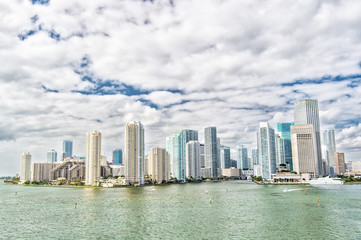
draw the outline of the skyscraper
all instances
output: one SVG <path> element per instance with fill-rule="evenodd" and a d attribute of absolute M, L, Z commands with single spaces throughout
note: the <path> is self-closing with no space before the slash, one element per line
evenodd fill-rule
<path fill-rule="evenodd" d="M 165 182 L 169 181 L 170 173 L 169 155 L 165 148 L 153 147 L 150 152 L 148 156 L 149 160 L 149 173 L 152 177 L 153 181 L 157 181 L 159 183 Z"/>
<path fill-rule="evenodd" d="M 239 147 L 237 147 L 237 168 L 245 170 L 247 170 L 251 167 L 249 167 L 248 154 L 248 149 L 242 145 Z"/>
<path fill-rule="evenodd" d="M 73 155 L 73 142 L 70 140 L 64 140 L 63 143 L 63 153 L 65 153 L 65 156 L 63 160 L 68 157 L 72 157 Z"/>
<path fill-rule="evenodd" d="M 219 172 L 218 167 L 219 169 L 219 162 L 217 148 L 218 148 L 217 139 L 217 132 L 216 127 L 206 127 L 204 131 L 204 135 L 205 141 L 204 146 L 205 144 L 205 168 L 208 169 L 210 177 L 211 177 L 215 178 L 219 176 L 218 174 Z"/>
<path fill-rule="evenodd" d="M 252 149 L 252 159 L 253 165 L 255 165 L 259 164 L 259 163 L 258 156 L 259 158 L 258 153 L 258 149 Z"/>
<path fill-rule="evenodd" d="M 170 156 L 170 161 L 171 171 L 172 177 L 176 178 L 181 181 L 185 181 L 186 175 L 186 144 L 190 141 L 198 141 L 198 131 L 185 129 L 187 130 L 178 131 L 173 134 L 167 138 L 167 144 L 166 149 Z"/>
<path fill-rule="evenodd" d="M 294 125 L 294 123 L 278 123 L 277 126 L 277 133 L 278 131 L 281 135 L 284 141 L 284 147 L 285 159 L 285 163 L 288 163 L 290 168 L 290 171 L 293 171 L 292 151 L 291 138 L 291 134 L 290 129 L 291 125 Z"/>
<path fill-rule="evenodd" d="M 225 146 L 221 146 L 220 151 L 220 168 L 222 169 L 226 169 L 231 167 L 230 149 L 230 147 Z"/>
<path fill-rule="evenodd" d="M 201 154 L 201 150 L 200 143 L 197 141 L 189 141 L 186 145 L 186 177 L 189 178 L 193 178 L 197 179 L 201 178 L 201 158 L 200 160 Z"/>
<path fill-rule="evenodd" d="M 336 149 L 335 134 L 334 129 L 326 129 L 323 134 L 323 138 L 325 147 L 326 147 L 326 155 L 325 157 L 328 162 L 330 166 L 335 167 L 336 165 L 335 155 Z"/>
<path fill-rule="evenodd" d="M 123 154 L 122 149 L 117 149 L 113 150 L 113 160 L 112 158 L 113 165 L 123 165 Z"/>
<path fill-rule="evenodd" d="M 50 163 L 56 163 L 57 161 L 57 153 L 53 148 L 51 151 L 47 152 L 47 162 Z"/>
<path fill-rule="evenodd" d="M 275 139 L 276 157 L 276 167 L 278 168 L 280 164 L 285 163 L 285 157 L 284 144 L 284 140 L 279 134 L 275 134 Z"/>
<path fill-rule="evenodd" d="M 85 184 L 88 185 L 94 185 L 96 180 L 100 177 L 101 173 L 101 133 L 97 131 L 92 131 L 88 133 L 87 132 L 86 145 L 86 175 Z"/>
<path fill-rule="evenodd" d="M 137 182 L 138 184 L 143 185 L 144 183 L 144 145 L 144 127 L 140 121 L 134 121 L 136 122 L 127 123 L 125 127 L 125 140 L 124 157 L 125 177 L 128 181 L 133 183 Z"/>
<path fill-rule="evenodd" d="M 260 122 L 259 126 L 259 130 L 257 134 L 257 141 L 259 156 L 259 161 L 261 165 L 262 171 L 262 175 L 263 179 L 270 180 L 271 178 L 271 174 L 275 173 L 276 171 L 276 161 L 275 138 L 275 133 L 273 128 L 269 126 L 270 125 L 266 122 Z"/>
<path fill-rule="evenodd" d="M 22 182 L 30 181 L 31 179 L 31 172 L 30 174 L 31 166 L 31 154 L 29 153 L 24 153 L 22 154 L 21 163 L 20 180 Z"/>
<path fill-rule="evenodd" d="M 338 175 L 341 175 L 345 173 L 346 169 L 345 161 L 345 157 L 343 152 L 335 152 L 335 158 L 336 166 L 335 171 L 336 169 L 335 173 Z"/>
<path fill-rule="evenodd" d="M 293 170 L 299 173 L 309 173 L 313 179 L 319 171 L 318 171 L 317 148 L 316 136 L 313 124 L 304 124 L 302 125 L 295 125 L 291 126 L 291 136 L 292 150 L 293 166 Z"/>
<path fill-rule="evenodd" d="M 295 102 L 295 110 L 294 115 L 295 125 L 312 124 L 315 132 L 316 149 L 317 165 L 317 171 L 318 169 L 317 175 L 321 175 L 323 174 L 322 167 L 322 153 L 320 137 L 320 123 L 319 116 L 318 101 L 315 99 L 302 99 Z"/>

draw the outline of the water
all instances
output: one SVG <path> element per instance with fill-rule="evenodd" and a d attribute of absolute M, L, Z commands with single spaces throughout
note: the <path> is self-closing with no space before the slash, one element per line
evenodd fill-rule
<path fill-rule="evenodd" d="M 235 182 L 211 182 L 207 183 L 186 184 L 151 187 L 104 189 L 12 186 L 0 184 L 0 239 L 361 239 L 361 185 L 350 185 L 325 187 L 297 186 L 268 186 Z M 317 197 L 320 197 L 320 207 L 317 206 Z M 304 191 L 307 187 L 307 196 Z"/>

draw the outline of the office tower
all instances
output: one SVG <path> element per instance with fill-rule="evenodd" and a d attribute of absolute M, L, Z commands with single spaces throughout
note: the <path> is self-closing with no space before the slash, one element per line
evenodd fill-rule
<path fill-rule="evenodd" d="M 315 134 L 316 147 L 317 167 L 317 175 L 322 175 L 322 154 L 320 136 L 320 123 L 319 116 L 318 101 L 314 99 L 302 99 L 295 102 L 295 110 L 294 115 L 295 125 L 312 124 Z"/>
<path fill-rule="evenodd" d="M 285 163 L 285 157 L 284 144 L 284 140 L 279 134 L 275 134 L 275 139 L 276 157 L 276 167 L 278 168 L 280 164 Z"/>
<path fill-rule="evenodd" d="M 169 181 L 170 174 L 170 170 L 169 155 L 165 148 L 153 147 L 150 152 L 148 156 L 149 158 L 149 173 L 152 177 L 152 180 L 157 182 L 160 183 Z"/>
<path fill-rule="evenodd" d="M 333 167 L 336 166 L 335 154 L 336 150 L 335 135 L 334 129 L 326 129 L 323 134 L 324 142 L 324 144 L 326 148 L 326 152 L 325 156 L 326 160 L 328 160 L 329 165 Z"/>
<path fill-rule="evenodd" d="M 201 150 L 200 143 L 197 141 L 189 141 L 186 145 L 186 177 L 189 178 L 193 178 L 197 179 L 201 178 L 201 158 L 200 160 L 201 154 Z"/>
<path fill-rule="evenodd" d="M 31 179 L 31 154 L 29 153 L 23 153 L 22 156 L 21 163 L 20 180 L 22 182 L 30 181 Z"/>
<path fill-rule="evenodd" d="M 65 154 L 65 158 L 63 160 L 68 157 L 72 157 L 73 155 L 73 142 L 70 140 L 64 140 L 63 143 L 63 153 L 67 153 Z"/>
<path fill-rule="evenodd" d="M 47 152 L 47 162 L 50 163 L 56 163 L 57 161 L 57 153 L 53 148 L 51 151 Z"/>
<path fill-rule="evenodd" d="M 122 149 L 117 149 L 113 150 L 113 160 L 112 158 L 113 165 L 123 165 L 123 154 Z"/>
<path fill-rule="evenodd" d="M 198 131 L 185 129 L 187 130 L 178 131 L 173 134 L 167 138 L 167 145 L 166 149 L 170 156 L 171 175 L 178 180 L 185 181 L 186 177 L 186 144 L 190 141 L 198 141 Z"/>
<path fill-rule="evenodd" d="M 252 149 L 252 159 L 253 165 L 259 164 L 258 155 L 258 149 Z"/>
<path fill-rule="evenodd" d="M 201 158 L 201 168 L 205 168 L 205 157 L 204 144 L 200 144 Z"/>
<path fill-rule="evenodd" d="M 101 162 L 100 164 L 101 158 L 101 133 L 97 131 L 92 131 L 88 133 L 87 132 L 86 145 L 86 175 L 85 184 L 88 185 L 94 185 L 96 180 L 101 176 Z"/>
<path fill-rule="evenodd" d="M 293 171 L 300 173 L 310 173 L 312 179 L 315 177 L 319 171 L 318 170 L 317 147 L 317 142 L 314 127 L 312 124 L 305 124 L 303 125 L 295 125 L 291 126 L 291 137 L 292 149 L 293 167 Z"/>
<path fill-rule="evenodd" d="M 262 168 L 262 178 L 268 180 L 272 179 L 271 178 L 271 174 L 277 173 L 276 172 L 276 161 L 275 138 L 275 132 L 273 128 L 269 126 L 270 125 L 266 122 L 260 122 L 259 125 L 259 130 L 257 133 L 257 141 L 259 156 L 259 161 Z"/>
<path fill-rule="evenodd" d="M 205 144 L 205 167 L 209 173 L 209 177 L 213 177 L 214 178 L 218 177 L 219 169 L 218 171 L 219 166 L 219 162 L 217 150 L 217 134 L 216 127 L 206 127 L 204 131 L 204 135 L 205 141 L 204 146 Z"/>
<path fill-rule="evenodd" d="M 278 123 L 277 126 L 277 132 L 280 133 L 284 141 L 284 147 L 285 163 L 288 163 L 289 165 L 290 171 L 293 171 L 292 151 L 291 138 L 291 134 L 290 129 L 291 125 L 294 125 L 294 123 Z"/>
<path fill-rule="evenodd" d="M 248 149 L 242 145 L 239 147 L 237 147 L 237 168 L 247 170 L 249 169 L 248 158 Z"/>
<path fill-rule="evenodd" d="M 51 180 L 50 175 L 50 171 L 56 167 L 60 163 L 32 163 L 31 166 L 31 181 L 47 181 Z"/>
<path fill-rule="evenodd" d="M 346 172 L 345 157 L 343 152 L 335 152 L 335 158 L 336 166 L 335 173 L 338 175 L 342 175 Z"/>
<path fill-rule="evenodd" d="M 125 129 L 125 141 L 124 156 L 125 176 L 126 180 L 133 183 L 137 183 L 143 186 L 144 182 L 144 159 L 145 155 L 144 150 L 144 127 L 140 121 L 135 121 L 126 124 Z"/>
<path fill-rule="evenodd" d="M 226 169 L 231 167 L 230 149 L 230 147 L 225 146 L 221 146 L 220 151 L 220 168 L 222 169 Z"/>

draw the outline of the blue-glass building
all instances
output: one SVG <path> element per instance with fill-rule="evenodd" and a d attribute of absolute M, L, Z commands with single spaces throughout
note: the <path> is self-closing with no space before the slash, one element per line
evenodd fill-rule
<path fill-rule="evenodd" d="M 113 165 L 121 165 L 125 164 L 123 162 L 123 154 L 122 149 L 117 149 L 113 150 L 113 157 L 112 159 Z"/>
<path fill-rule="evenodd" d="M 220 149 L 220 168 L 222 169 L 226 169 L 231 167 L 230 149 L 230 148 L 226 146 L 222 146 Z"/>
<path fill-rule="evenodd" d="M 293 171 L 292 152 L 291 138 L 290 127 L 292 125 L 294 125 L 294 123 L 278 123 L 277 126 L 277 130 L 281 135 L 284 140 L 284 148 L 285 158 L 285 162 L 289 164 L 290 170 L 291 171 Z"/>
<path fill-rule="evenodd" d="M 246 170 L 250 169 L 248 158 L 248 149 L 242 145 L 242 146 L 237 148 L 237 168 L 241 169 Z"/>
<path fill-rule="evenodd" d="M 63 143 L 63 153 L 66 153 L 62 155 L 64 159 L 68 157 L 72 157 L 73 155 L 73 142 L 70 140 L 64 140 Z"/>

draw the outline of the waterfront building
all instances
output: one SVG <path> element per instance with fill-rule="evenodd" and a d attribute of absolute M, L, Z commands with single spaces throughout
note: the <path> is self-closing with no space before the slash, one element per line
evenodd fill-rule
<path fill-rule="evenodd" d="M 56 167 L 59 163 L 32 163 L 31 166 L 31 181 L 48 181 L 51 179 L 50 176 L 50 171 Z"/>
<path fill-rule="evenodd" d="M 56 163 L 57 161 L 57 153 L 53 148 L 51 151 L 47 152 L 47 162 L 50 163 Z"/>
<path fill-rule="evenodd" d="M 257 142 L 259 154 L 259 160 L 262 167 L 262 178 L 266 180 L 271 180 L 271 175 L 276 172 L 276 161 L 275 138 L 275 132 L 273 128 L 269 126 L 270 125 L 266 122 L 260 122 L 259 125 L 259 130 L 257 133 Z"/>
<path fill-rule="evenodd" d="M 149 160 L 149 154 L 146 154 L 144 158 L 144 176 L 148 175 L 150 174 L 149 163 L 150 165 Z"/>
<path fill-rule="evenodd" d="M 122 149 L 117 149 L 113 150 L 113 152 L 112 157 L 113 155 L 112 161 L 113 165 L 123 165 L 123 153 Z"/>
<path fill-rule="evenodd" d="M 201 160 L 201 167 L 204 168 L 205 166 L 205 157 L 204 144 L 200 143 L 200 147 L 201 157 L 200 156 Z"/>
<path fill-rule="evenodd" d="M 97 131 L 92 131 L 88 133 L 87 132 L 86 145 L 86 179 L 85 184 L 88 185 L 94 185 L 96 180 L 101 176 L 101 163 L 100 165 L 101 157 L 101 133 Z"/>
<path fill-rule="evenodd" d="M 285 157 L 284 144 L 284 140 L 279 134 L 275 134 L 275 139 L 276 157 L 276 163 L 278 168 L 280 164 L 285 163 Z"/>
<path fill-rule="evenodd" d="M 316 177 L 318 170 L 317 147 L 317 142 L 314 127 L 312 124 L 306 124 L 302 125 L 295 125 L 291 126 L 291 139 L 292 147 L 293 167 L 293 171 L 300 173 L 310 173 L 312 178 Z"/>
<path fill-rule="evenodd" d="M 185 130 L 178 131 L 173 134 L 167 138 L 166 142 L 166 149 L 170 156 L 170 161 L 171 173 L 172 177 L 176 178 L 181 181 L 185 181 L 186 177 L 186 144 L 190 141 L 198 141 L 198 131 L 185 129 Z"/>
<path fill-rule="evenodd" d="M 186 176 L 187 178 L 191 178 L 200 179 L 201 177 L 201 161 L 200 156 L 201 156 L 200 152 L 201 150 L 200 143 L 197 141 L 189 141 L 186 145 Z"/>
<path fill-rule="evenodd" d="M 115 177 L 119 177 L 123 176 L 123 177 L 125 176 L 124 165 L 110 165 L 109 168 L 110 166 L 112 176 Z"/>
<path fill-rule="evenodd" d="M 253 167 L 253 175 L 256 177 L 262 176 L 262 165 L 260 164 L 255 164 Z"/>
<path fill-rule="evenodd" d="M 145 148 L 144 139 L 144 128 L 143 124 L 139 121 L 133 121 L 135 122 L 130 122 L 126 124 L 125 129 L 125 139 L 124 158 L 125 174 L 125 178 L 128 182 L 135 183 L 142 185 L 144 184 L 144 161 L 145 155 L 144 146 Z"/>
<path fill-rule="evenodd" d="M 150 152 L 148 156 L 149 156 L 149 173 L 151 176 L 152 180 L 157 182 L 159 183 L 168 182 L 170 177 L 170 164 L 169 162 L 170 158 L 168 153 L 165 148 L 153 147 Z"/>
<path fill-rule="evenodd" d="M 252 154 L 252 161 L 253 165 L 259 164 L 258 155 L 258 149 L 253 149 L 251 150 Z M 253 170 L 253 167 L 252 168 Z"/>
<path fill-rule="evenodd" d="M 325 158 L 328 162 L 328 163 L 331 167 L 335 167 L 336 166 L 336 162 L 335 157 L 336 147 L 335 134 L 334 129 L 326 129 L 323 134 L 323 142 L 325 146 Z"/>
<path fill-rule="evenodd" d="M 350 169 L 348 168 L 349 171 L 356 172 L 361 172 L 361 161 L 354 161 L 350 162 Z"/>
<path fill-rule="evenodd" d="M 29 153 L 24 153 L 22 154 L 21 163 L 20 180 L 22 182 L 30 181 L 31 179 L 31 154 Z"/>
<path fill-rule="evenodd" d="M 231 178 L 239 179 L 241 177 L 242 171 L 241 169 L 232 167 L 230 168 L 221 169 L 221 175 L 226 177 Z"/>
<path fill-rule="evenodd" d="M 345 174 L 346 170 L 345 159 L 344 153 L 342 152 L 335 152 L 335 159 L 336 167 L 335 172 L 337 175 L 341 175 Z"/>
<path fill-rule="evenodd" d="M 220 151 L 220 168 L 223 169 L 230 168 L 231 166 L 230 149 L 230 147 L 225 146 L 221 146 Z"/>
<path fill-rule="evenodd" d="M 93 159 L 88 157 L 85 164 L 82 160 L 71 157 L 68 158 L 64 159 L 64 161 L 59 164 L 57 164 L 54 168 L 50 170 L 50 180 L 66 179 L 70 181 L 83 181 L 85 178 L 86 185 L 94 185 L 95 181 L 98 177 L 92 181 L 88 178 L 96 175 L 93 174 L 96 174 L 95 170 L 88 175 L 87 170 L 85 165 L 95 165 L 91 163 L 88 163 L 88 159 Z M 90 141 L 90 145 L 95 142 L 100 142 L 100 136 L 101 136 L 99 132 L 93 132 L 89 133 L 91 138 L 95 138 L 93 140 L 89 140 Z M 100 175 L 100 165 L 99 167 L 99 177 Z M 89 157 L 93 156 L 89 153 Z M 96 135 L 91 134 L 93 133 Z M 88 142 L 88 138 L 87 141 Z"/>
<path fill-rule="evenodd" d="M 73 142 L 70 140 L 64 140 L 63 143 L 63 153 L 65 153 L 64 158 L 61 160 L 63 160 L 68 157 L 72 157 L 73 155 Z"/>
<path fill-rule="evenodd" d="M 209 169 L 210 175 L 210 177 L 215 178 L 219 177 L 219 161 L 218 154 L 217 150 L 218 150 L 217 136 L 217 132 L 216 127 L 209 127 L 205 128 L 204 133 L 204 137 L 205 141 L 204 146 L 205 144 L 205 168 Z"/>
<path fill-rule="evenodd" d="M 315 137 L 316 150 L 317 166 L 317 175 L 323 175 L 322 166 L 322 153 L 320 135 L 320 125 L 319 114 L 318 101 L 315 99 L 302 99 L 295 102 L 295 110 L 294 115 L 295 125 L 297 125 L 312 124 L 313 126 Z"/>
<path fill-rule="evenodd" d="M 249 169 L 248 158 L 248 149 L 242 145 L 239 147 L 237 147 L 237 168 L 242 169 L 244 170 Z"/>
<path fill-rule="evenodd" d="M 291 138 L 291 134 L 290 129 L 291 125 L 294 125 L 294 123 L 278 123 L 277 126 L 277 132 L 280 133 L 284 141 L 284 149 L 285 163 L 288 163 L 291 171 L 293 171 L 292 151 Z"/>
<path fill-rule="evenodd" d="M 248 164 L 249 168 L 247 169 L 252 170 L 253 170 L 253 165 L 254 165 L 251 157 L 248 157 Z"/>

